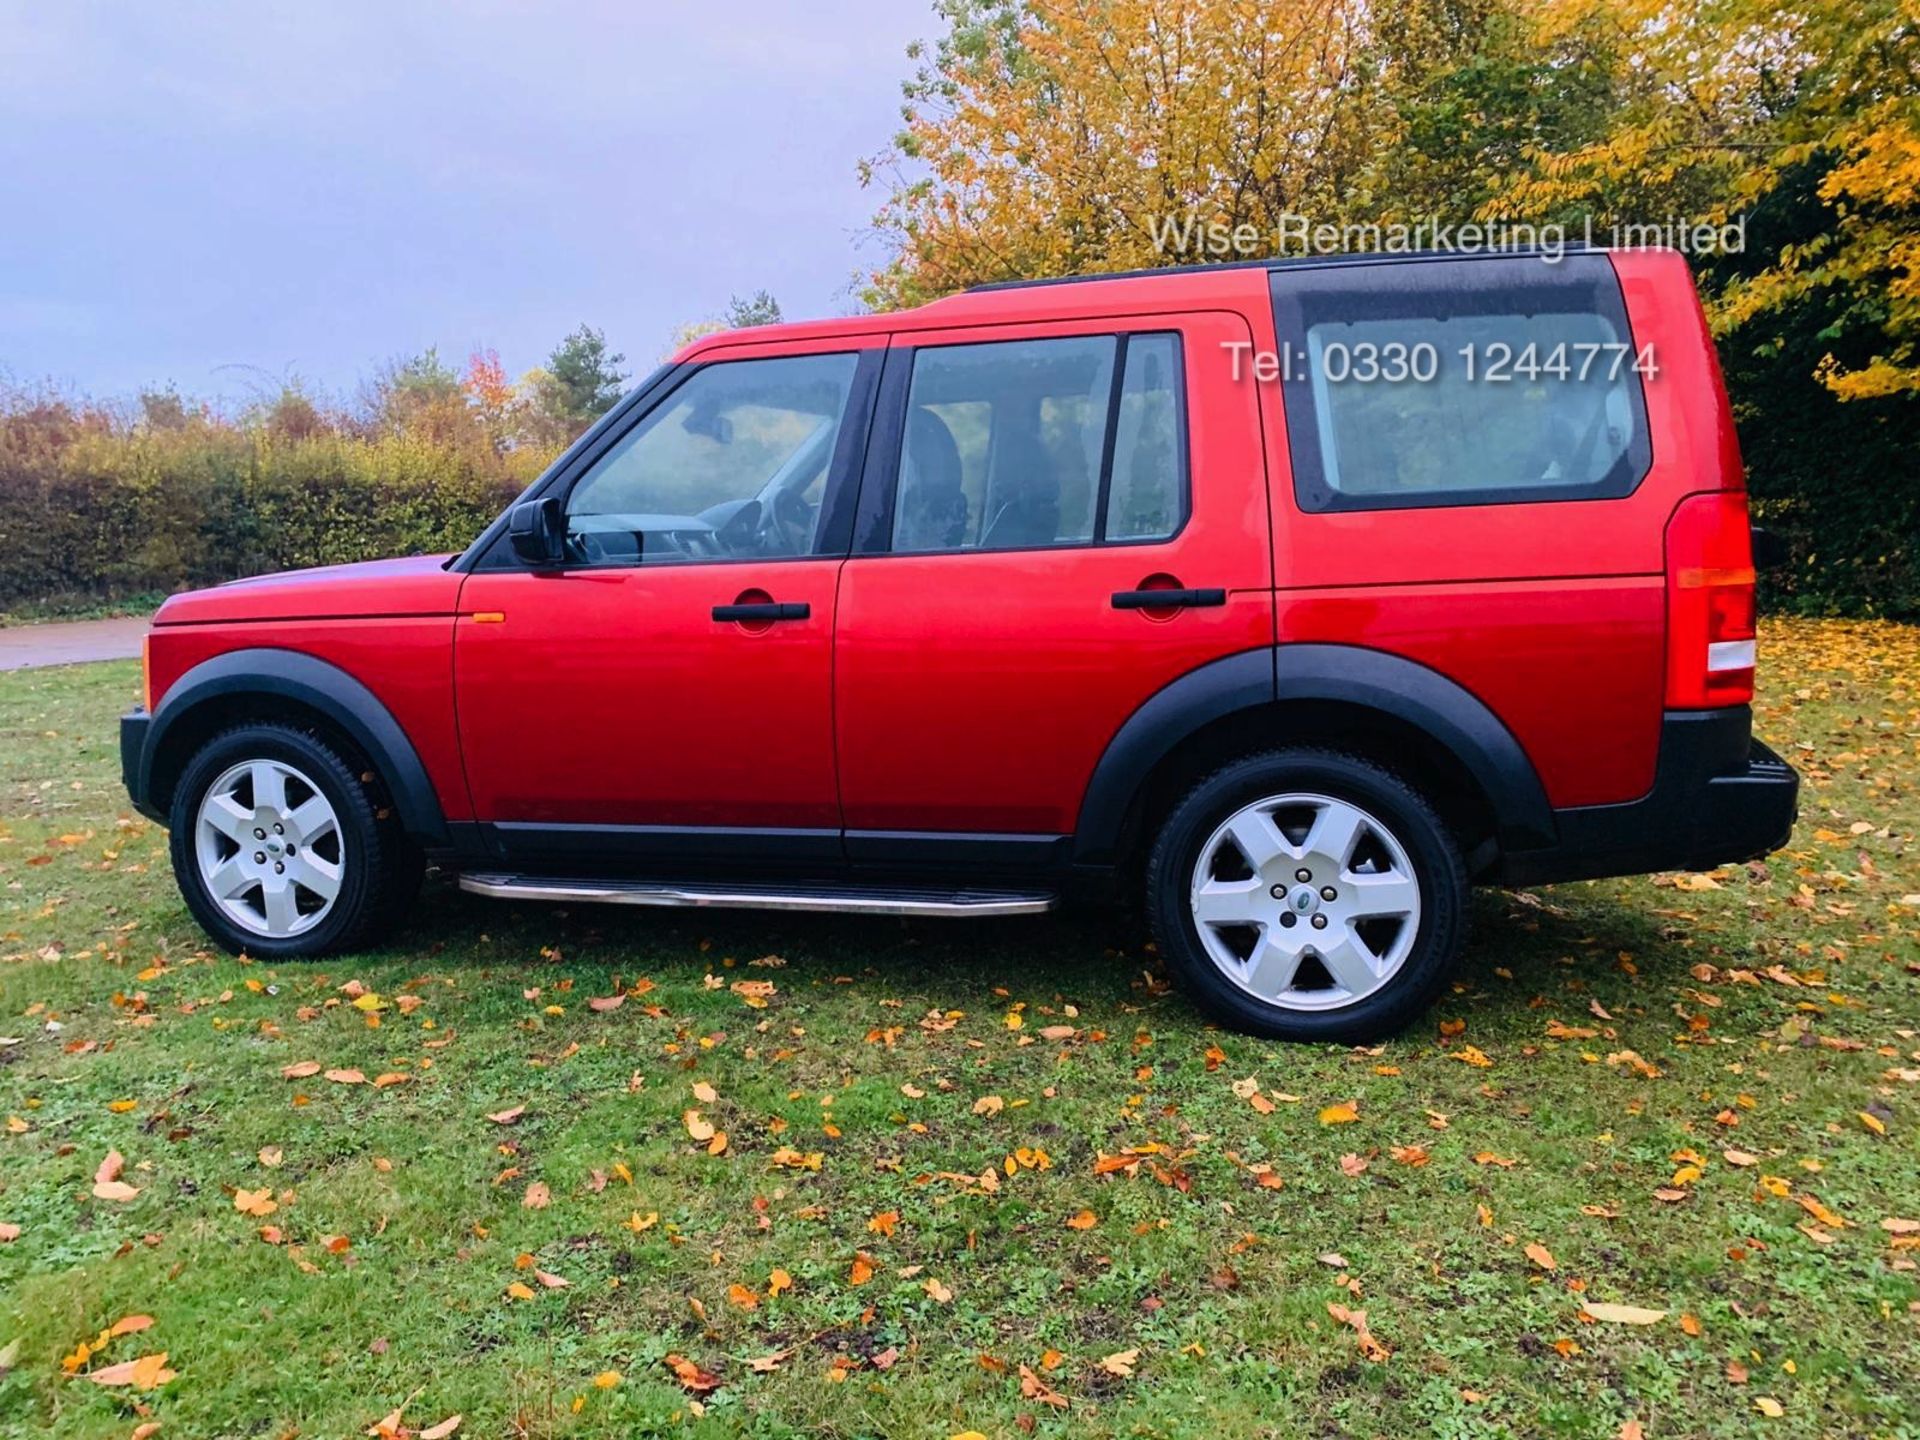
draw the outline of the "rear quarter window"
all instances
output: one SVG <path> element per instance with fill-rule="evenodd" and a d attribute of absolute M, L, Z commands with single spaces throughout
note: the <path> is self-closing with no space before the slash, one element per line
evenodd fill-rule
<path fill-rule="evenodd" d="M 1271 282 L 1297 503 L 1306 511 L 1412 508 L 1620 497 L 1632 493 L 1651 465 L 1642 378 L 1657 369 L 1657 357 L 1635 348 L 1616 277 L 1604 255 L 1572 255 L 1551 263 L 1531 256 L 1364 264 L 1274 271 Z"/>

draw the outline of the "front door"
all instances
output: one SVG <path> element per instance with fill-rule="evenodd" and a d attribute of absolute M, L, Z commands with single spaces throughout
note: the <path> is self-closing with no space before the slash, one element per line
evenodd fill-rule
<path fill-rule="evenodd" d="M 1048 323 L 895 337 L 860 503 L 859 536 L 841 575 L 836 648 L 838 739 L 848 850 L 857 859 L 904 855 L 917 843 L 902 831 L 1006 837 L 995 853 L 1027 855 L 1074 830 L 1080 800 L 1102 751 L 1126 719 L 1161 687 L 1210 660 L 1272 643 L 1273 603 L 1259 409 L 1251 377 L 1232 379 L 1230 345 L 1249 342 L 1249 326 L 1236 314 L 1213 313 Z M 926 853 L 943 854 L 955 842 L 931 835 Z"/>
<path fill-rule="evenodd" d="M 459 730 L 475 814 L 509 858 L 669 856 L 677 859 L 838 856 L 840 824 L 832 727 L 831 663 L 837 570 L 846 550 L 846 519 L 834 519 L 861 450 L 881 351 L 819 341 L 718 351 L 693 367 L 577 475 L 560 483 L 567 532 L 565 564 L 536 572 L 499 544 L 465 582 L 454 658 Z"/>

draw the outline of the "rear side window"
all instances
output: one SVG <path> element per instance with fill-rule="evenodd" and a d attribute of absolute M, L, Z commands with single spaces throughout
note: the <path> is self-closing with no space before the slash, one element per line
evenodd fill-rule
<path fill-rule="evenodd" d="M 1114 420 L 1114 437 L 1104 536 L 1114 540 L 1149 540 L 1170 538 L 1184 519 L 1184 442 L 1178 384 L 1180 365 L 1178 337 L 1168 334 L 1130 336 L 1125 347 L 1125 362 Z"/>
<path fill-rule="evenodd" d="M 1641 378 L 1657 370 L 1657 357 L 1635 348 L 1613 269 L 1603 256 L 1577 254 L 1554 262 L 1518 257 L 1342 266 L 1274 272 L 1271 281 L 1281 353 L 1280 364 L 1298 504 L 1309 512 L 1624 497 L 1642 480 L 1652 461 Z"/>
<path fill-rule="evenodd" d="M 1178 337 L 1156 334 L 1069 337 L 922 348 L 913 357 L 892 523 L 894 553 L 1021 549 L 1167 539 L 1185 521 L 1185 455 Z"/>

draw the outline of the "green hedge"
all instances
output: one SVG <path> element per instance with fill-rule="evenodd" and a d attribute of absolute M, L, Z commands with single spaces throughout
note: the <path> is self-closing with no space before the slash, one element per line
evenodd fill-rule
<path fill-rule="evenodd" d="M 197 424 L 175 430 L 86 426 L 51 443 L 0 444 L 0 605 L 76 603 L 182 589 L 275 570 L 462 548 L 493 518 L 529 476 L 538 459 L 508 460 L 400 434 L 365 438 L 331 431 L 296 439 L 213 424 Z"/>

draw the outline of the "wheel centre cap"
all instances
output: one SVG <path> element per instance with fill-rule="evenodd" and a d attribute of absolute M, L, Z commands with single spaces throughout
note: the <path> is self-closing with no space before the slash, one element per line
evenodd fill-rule
<path fill-rule="evenodd" d="M 1301 915 L 1307 915 L 1316 911 L 1319 905 L 1319 898 L 1311 886 L 1303 885 L 1289 897 L 1287 903 L 1292 910 Z"/>

